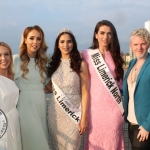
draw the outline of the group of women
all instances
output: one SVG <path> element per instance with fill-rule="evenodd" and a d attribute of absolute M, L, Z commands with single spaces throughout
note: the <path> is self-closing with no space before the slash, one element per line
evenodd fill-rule
<path fill-rule="evenodd" d="M 0 109 L 6 114 L 8 125 L 6 132 L 0 139 L 0 150 L 80 150 L 81 136 L 86 132 L 87 137 L 84 148 L 86 150 L 124 150 L 123 131 L 123 117 L 122 115 L 123 111 L 120 90 L 122 89 L 123 71 L 122 67 L 123 61 L 120 51 L 120 47 L 117 35 L 116 30 L 112 23 L 106 20 L 99 21 L 94 30 L 92 46 L 81 53 L 78 50 L 76 41 L 74 35 L 70 30 L 65 28 L 60 31 L 57 36 L 52 57 L 52 61 L 48 64 L 48 59 L 46 53 L 48 47 L 46 44 L 43 30 L 39 26 L 27 27 L 23 32 L 20 45 L 20 53 L 12 57 L 11 49 L 5 42 L 0 42 Z M 54 93 L 48 104 L 45 97 L 45 93 L 50 93 Z"/>

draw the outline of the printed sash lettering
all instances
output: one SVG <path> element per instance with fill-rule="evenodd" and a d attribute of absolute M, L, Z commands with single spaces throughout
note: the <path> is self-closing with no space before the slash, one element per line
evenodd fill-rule
<path fill-rule="evenodd" d="M 7 118 L 4 112 L 0 109 L 0 138 L 4 135 L 7 129 L 8 123 Z"/>
<path fill-rule="evenodd" d="M 124 111 L 122 101 L 122 97 L 121 95 L 118 87 L 115 80 L 112 75 L 103 58 L 98 49 L 94 50 L 89 50 L 87 51 L 89 56 L 90 56 L 91 61 L 96 71 L 102 82 L 110 94 L 113 98 L 113 99 L 117 104 L 122 114 L 123 114 Z"/>
<path fill-rule="evenodd" d="M 68 98 L 55 83 L 52 81 L 54 90 L 53 95 L 54 93 L 54 97 L 56 101 L 58 104 L 71 119 L 75 121 L 74 122 L 78 124 L 80 122 L 81 116 L 81 112 L 80 108 L 76 108 L 71 102 Z"/>

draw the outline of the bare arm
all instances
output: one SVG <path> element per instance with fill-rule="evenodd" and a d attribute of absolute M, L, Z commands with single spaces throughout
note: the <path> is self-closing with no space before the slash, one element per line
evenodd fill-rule
<path fill-rule="evenodd" d="M 51 79 L 45 86 L 44 90 L 46 94 L 51 93 L 52 93 L 52 84 Z"/>
<path fill-rule="evenodd" d="M 84 131 L 85 133 L 88 127 L 88 71 L 86 63 L 83 61 L 82 60 L 81 69 L 80 77 L 81 85 L 81 93 L 82 97 L 81 106 L 81 119 L 79 127 L 79 131 L 81 135 L 82 133 L 83 135 Z"/>

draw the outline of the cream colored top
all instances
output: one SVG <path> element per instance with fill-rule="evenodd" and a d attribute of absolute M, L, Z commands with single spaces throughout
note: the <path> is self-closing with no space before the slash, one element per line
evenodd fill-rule
<path fill-rule="evenodd" d="M 129 98 L 128 109 L 128 113 L 127 120 L 132 123 L 134 124 L 138 124 L 135 114 L 134 103 L 134 94 L 136 82 L 135 81 L 132 85 L 129 81 L 129 76 L 130 76 L 129 74 L 127 82 L 128 84 L 128 88 Z"/>

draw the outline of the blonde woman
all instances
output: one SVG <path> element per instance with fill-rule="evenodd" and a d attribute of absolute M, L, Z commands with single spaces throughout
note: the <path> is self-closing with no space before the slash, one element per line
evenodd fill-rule
<path fill-rule="evenodd" d="M 12 58 L 12 54 L 11 49 L 6 43 L 2 42 L 0 42 L 0 110 L 3 111 L 3 112 L 7 118 L 7 129 L 4 133 L 1 129 L 0 132 L 1 136 L 0 137 L 0 150 L 22 150 L 21 144 L 20 131 L 19 119 L 18 112 L 16 108 L 16 107 L 18 100 L 19 94 L 19 90 L 15 84 L 13 80 L 14 76 L 12 69 L 13 63 Z M 4 125 L 2 121 L 0 119 L 0 125 Z M 2 116 L 1 112 L 0 115 L 1 116 Z"/>
<path fill-rule="evenodd" d="M 17 106 L 20 117 L 21 134 L 22 138 L 23 150 L 49 150 L 48 141 L 48 136 L 46 116 L 47 105 L 45 96 L 43 83 L 45 82 L 47 69 L 46 68 L 47 59 L 46 52 L 48 47 L 47 46 L 45 42 L 44 34 L 42 30 L 39 26 L 35 26 L 26 28 L 23 33 L 20 45 L 20 54 L 14 55 L 14 66 L 15 76 L 14 76 L 16 84 L 18 85 L 20 92 L 18 107 Z"/>

